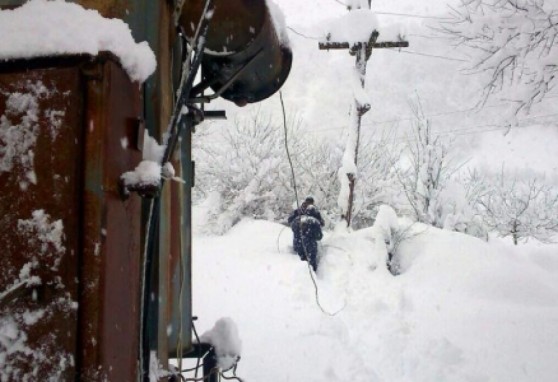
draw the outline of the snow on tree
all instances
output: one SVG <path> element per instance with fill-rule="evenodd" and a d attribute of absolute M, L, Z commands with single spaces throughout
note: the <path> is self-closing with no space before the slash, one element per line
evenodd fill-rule
<path fill-rule="evenodd" d="M 219 127 L 219 131 L 201 137 L 209 149 L 200 149 L 201 145 L 194 145 L 194 156 L 198 164 L 196 179 L 196 198 L 211 197 L 214 203 L 212 221 L 216 233 L 224 233 L 244 216 L 270 220 L 280 220 L 290 213 L 291 203 L 294 198 L 294 189 L 288 160 L 285 151 L 283 129 L 272 122 L 271 118 L 259 112 L 255 112 L 250 117 L 239 119 L 226 128 Z M 299 155 L 302 145 L 296 124 L 291 124 L 289 130 L 291 153 L 294 157 Z"/>
<path fill-rule="evenodd" d="M 290 167 L 286 155 L 283 128 L 262 113 L 256 112 L 248 118 L 239 119 L 226 128 L 208 125 L 197 130 L 193 142 L 193 151 L 197 166 L 194 199 L 196 203 L 204 202 L 215 233 L 224 233 L 244 216 L 282 222 L 295 205 L 295 196 Z M 344 149 L 342 142 L 317 139 L 311 135 L 303 134 L 300 120 L 288 124 L 288 143 L 293 164 L 299 198 L 308 195 L 313 196 L 328 225 L 338 217 L 337 197 L 340 190 L 337 170 L 342 160 Z M 360 160 L 357 168 L 362 186 L 358 190 L 353 216 L 355 228 L 370 227 L 373 223 L 380 204 L 390 204 L 396 188 L 396 175 L 392 168 L 399 157 L 400 149 L 392 134 L 374 134 L 365 136 L 361 140 Z"/>
<path fill-rule="evenodd" d="M 352 226 L 357 229 L 371 226 L 374 222 L 381 206 L 384 204 L 395 206 L 394 196 L 397 192 L 398 188 L 398 181 L 396 171 L 393 170 L 396 163 L 400 158 L 402 149 L 401 145 L 397 140 L 393 132 L 386 132 L 388 133 L 368 135 L 361 138 L 359 160 L 357 167 L 360 175 L 359 180 L 359 188 L 356 189 Z"/>
<path fill-rule="evenodd" d="M 410 136 L 407 140 L 405 154 L 410 163 L 407 168 L 397 170 L 399 183 L 403 189 L 405 198 L 409 205 L 410 213 L 416 221 L 443 228 L 446 215 L 445 208 L 448 204 L 446 199 L 441 196 L 453 174 L 460 168 L 451 153 L 452 143 L 441 136 L 433 133 L 430 119 L 426 118 L 419 100 L 411 107 L 415 117 L 413 129 L 414 136 Z"/>
<path fill-rule="evenodd" d="M 479 199 L 487 192 L 487 187 L 476 170 L 470 172 L 465 176 L 456 176 L 449 180 L 447 185 L 442 191 L 439 196 L 439 205 L 443 206 L 441 220 L 443 224 L 442 228 L 447 230 L 465 233 L 469 235 L 488 240 L 488 232 L 482 215 L 476 207 Z"/>
<path fill-rule="evenodd" d="M 453 10 L 455 20 L 441 24 L 442 31 L 449 34 L 458 46 L 466 46 L 473 50 L 472 64 L 470 68 L 472 72 L 487 72 L 488 76 L 484 89 L 482 104 L 492 95 L 501 94 L 507 101 L 511 101 L 513 106 L 509 117 L 513 122 L 519 112 L 529 113 L 531 106 L 541 101 L 556 84 L 556 76 L 558 69 L 558 2 L 554 0 L 462 0 L 461 6 Z"/>
<path fill-rule="evenodd" d="M 499 233 L 502 237 L 511 236 L 516 246 L 519 240 L 531 237 L 544 242 L 551 241 L 558 231 L 558 188 L 545 184 L 539 178 L 521 179 L 516 176 L 511 178 L 506 175 L 503 170 L 491 184 L 489 190 L 483 197 L 479 198 L 479 205 L 484 215 L 485 223 L 490 229 Z"/>

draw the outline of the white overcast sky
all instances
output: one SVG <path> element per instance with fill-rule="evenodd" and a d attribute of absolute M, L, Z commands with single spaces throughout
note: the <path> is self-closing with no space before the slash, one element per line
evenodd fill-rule
<path fill-rule="evenodd" d="M 406 32 L 410 47 L 401 51 L 394 49 L 375 49 L 367 67 L 366 90 L 372 102 L 372 109 L 363 117 L 363 133 L 371 133 L 384 129 L 394 130 L 398 136 L 404 137 L 409 130 L 411 113 L 408 103 L 419 95 L 426 115 L 430 115 L 435 131 L 458 131 L 458 145 L 464 156 L 471 159 L 471 165 L 499 169 L 504 162 L 517 167 L 539 170 L 557 178 L 558 155 L 554 147 L 558 147 L 558 133 L 554 130 L 529 129 L 525 132 L 517 131 L 506 137 L 499 131 L 478 134 L 474 132 L 494 129 L 494 124 L 501 123 L 502 101 L 490 100 L 486 109 L 473 112 L 469 111 L 478 101 L 483 78 L 464 74 L 469 53 L 455 48 L 431 28 L 438 26 L 438 17 L 447 17 L 450 11 L 448 4 L 457 0 L 374 0 L 371 9 L 379 13 L 398 13 L 402 15 L 379 15 L 380 31 L 382 25 L 401 25 Z M 345 51 L 319 51 L 317 38 L 327 30 L 328 22 L 347 13 L 346 9 L 335 0 L 274 0 L 285 16 L 294 57 L 291 73 L 282 90 L 289 115 L 296 115 L 302 119 L 304 127 L 312 137 L 342 140 L 353 101 L 350 79 L 355 60 Z M 255 109 L 280 117 L 280 104 L 278 94 L 259 104 L 240 109 L 227 102 L 217 102 L 214 107 L 227 109 L 230 121 Z M 533 109 L 532 115 L 543 115 L 553 108 L 551 100 Z M 538 137 L 544 130 L 544 138 Z M 302 37 L 294 31 L 308 36 Z"/>

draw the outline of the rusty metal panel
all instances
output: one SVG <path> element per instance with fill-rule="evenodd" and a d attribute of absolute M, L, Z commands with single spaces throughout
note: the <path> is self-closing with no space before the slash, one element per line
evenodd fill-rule
<path fill-rule="evenodd" d="M 121 332 L 120 318 L 134 312 L 140 317 L 135 293 L 140 291 L 139 285 L 128 281 L 134 279 L 140 259 L 130 255 L 136 248 L 139 220 L 131 221 L 141 203 L 135 195 L 127 202 L 118 201 L 114 193 L 113 176 L 132 169 L 139 159 L 140 153 L 119 152 L 120 139 L 125 135 L 121 128 L 126 125 L 125 134 L 134 134 L 130 115 L 143 117 L 152 134 L 159 138 L 166 130 L 172 109 L 174 94 L 171 69 L 173 65 L 171 51 L 175 38 L 175 31 L 172 21 L 173 0 L 75 0 L 86 8 L 98 10 L 103 16 L 121 18 L 129 24 L 135 39 L 139 41 L 147 40 L 157 56 L 158 64 L 157 71 L 140 90 L 137 84 L 129 84 L 126 77 L 114 63 L 107 63 L 106 59 L 89 63 L 80 82 L 83 106 L 76 101 L 71 103 L 84 111 L 78 146 L 85 152 L 76 163 L 85 166 L 80 176 L 80 192 L 76 191 L 82 207 L 74 216 L 80 216 L 79 224 L 70 224 L 82 231 L 79 241 L 81 251 L 79 272 L 80 284 L 79 334 L 77 364 L 81 380 L 99 380 L 102 376 L 128 381 L 137 355 L 132 339 L 138 340 L 139 324 L 132 319 Z M 169 246 L 158 260 L 161 271 L 157 288 L 161 291 L 159 311 L 159 357 L 164 365 L 169 351 L 166 336 L 166 329 L 178 306 L 178 297 L 173 285 L 177 273 L 181 247 L 179 225 L 181 204 L 177 195 L 179 185 L 167 184 L 173 189 L 161 215 L 166 222 L 164 236 L 171 237 Z M 91 58 L 54 59 L 57 65 L 75 68 L 82 68 Z M 16 0 L 0 0 L 0 7 L 6 5 L 12 7 L 24 2 Z M 113 335 L 121 343 L 109 349 L 106 339 Z M 190 345 L 190 321 L 186 321 L 185 344 Z M 189 275 L 190 244 L 186 244 L 185 257 Z M 118 318 L 112 321 L 108 307 L 113 306 Z M 125 84 L 111 85 L 116 77 L 127 80 Z M 185 303 L 187 311 L 191 310 L 190 293 Z M 108 372 L 118 362 L 119 371 Z M 117 353 L 127 353 L 126 360 L 122 360 Z M 109 146 L 107 133 L 116 147 Z M 119 232 L 124 238 L 118 239 L 113 232 Z M 182 225 L 181 230 L 189 230 L 190 226 Z M 125 309 L 118 305 L 125 302 Z M 190 233 L 184 237 L 190 241 Z M 122 346 L 132 346 L 131 350 Z"/>
<path fill-rule="evenodd" d="M 89 65 L 84 71 L 86 80 L 85 135 L 85 174 L 83 196 L 84 205 L 81 279 L 82 281 L 80 319 L 80 361 L 82 378 L 93 381 L 102 379 L 132 381 L 137 378 L 139 341 L 141 225 L 141 201 L 136 194 L 125 201 L 121 200 L 118 189 L 118 180 L 121 174 L 134 168 L 141 159 L 141 153 L 135 149 L 133 144 L 137 139 L 137 122 L 141 112 L 140 88 L 130 81 L 126 74 L 114 61 L 106 56 Z"/>
<path fill-rule="evenodd" d="M 77 322 L 79 233 L 80 175 L 82 108 L 79 71 L 74 68 L 34 68 L 28 61 L 0 63 L 0 246 L 3 250 L 0 280 L 0 324 L 3 332 L 0 344 L 0 358 L 6 357 L 0 370 L 0 380 L 15 381 L 47 379 L 66 381 L 75 380 Z M 8 289 L 12 290 L 11 297 L 4 294 Z"/>
<path fill-rule="evenodd" d="M 139 1 L 123 0 L 75 0 L 75 2 L 81 5 L 85 8 L 97 10 L 103 16 L 109 18 L 118 18 L 122 19 L 126 16 L 127 12 L 130 13 L 130 9 L 133 9 L 135 3 Z"/>
<path fill-rule="evenodd" d="M 179 176 L 181 176 L 186 183 L 173 185 L 173 193 L 176 205 L 174 219 L 175 227 L 181 227 L 172 231 L 179 236 L 176 241 L 180 246 L 178 253 L 170 259 L 170 276 L 171 288 L 169 292 L 169 299 L 172 303 L 172 308 L 169 313 L 169 324 L 172 330 L 169 336 L 169 351 L 171 355 L 176 357 L 179 353 L 186 354 L 192 347 L 191 329 L 192 323 L 192 288 L 191 265 L 192 240 L 191 229 L 192 220 L 191 213 L 191 191 L 193 180 L 191 161 L 191 131 L 185 131 L 182 142 L 181 151 L 181 159 Z"/>
<path fill-rule="evenodd" d="M 0 0 L 0 8 L 3 9 L 9 9 L 14 8 L 23 4 L 24 2 L 25 4 L 25 0 Z"/>

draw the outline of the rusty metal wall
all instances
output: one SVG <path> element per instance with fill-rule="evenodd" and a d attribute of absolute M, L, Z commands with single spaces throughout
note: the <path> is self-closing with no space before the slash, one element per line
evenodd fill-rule
<path fill-rule="evenodd" d="M 119 196 L 118 181 L 121 174 L 134 168 L 141 159 L 141 152 L 134 146 L 138 139 L 138 119 L 141 115 L 141 95 L 137 84 L 132 83 L 117 63 L 108 56 L 103 56 L 83 69 L 85 83 L 84 160 L 83 214 L 82 227 L 83 232 L 82 249 L 80 312 L 80 369 L 84 380 L 97 380 L 102 377 L 111 380 L 134 380 L 137 376 L 137 364 L 139 344 L 139 318 L 141 242 L 141 200 L 136 194 L 124 201 Z"/>
<path fill-rule="evenodd" d="M 31 277 L 40 276 L 41 285 L 23 289 L 2 299 L 0 318 L 3 324 L 13 326 L 26 335 L 28 347 L 48 357 L 35 360 L 26 353 L 7 357 L 11 368 L 5 367 L 0 373 L 13 373 L 6 380 L 23 380 L 22 375 L 43 376 L 62 381 L 135 380 L 138 374 L 140 270 L 141 244 L 141 199 L 134 195 L 124 202 L 119 196 L 118 181 L 121 174 L 134 168 L 142 158 L 136 147 L 138 136 L 138 119 L 141 115 L 141 94 L 137 84 L 132 83 L 110 54 L 93 59 L 89 57 L 72 57 L 12 62 L 0 64 L 0 195 L 0 245 L 7 249 L 0 279 L 0 294 Z M 20 271 L 26 267 L 32 271 L 27 276 Z M 59 244 L 54 240 L 57 233 L 61 240 Z M 10 141 L 12 150 L 6 150 Z"/>
<path fill-rule="evenodd" d="M 62 381 L 75 379 L 77 332 L 78 271 L 80 239 L 79 221 L 80 199 L 81 130 L 83 114 L 80 94 L 81 84 L 79 71 L 71 67 L 60 67 L 55 69 L 39 68 L 28 72 L 30 66 L 22 63 L 0 63 L 0 247 L 2 251 L 2 271 L 0 275 L 0 294 L 19 283 L 22 287 L 18 292 L 0 302 L 0 326 L 16 330 L 12 345 L 9 340 L 0 344 L 0 354 L 6 357 L 0 375 L 2 380 L 37 380 L 38 377 Z M 31 286 L 27 281 L 34 277 L 40 278 L 40 284 Z M 21 340 L 21 345 L 14 347 L 9 347 Z M 30 270 L 26 276 L 24 268 Z"/>
<path fill-rule="evenodd" d="M 108 158 L 125 161 L 115 147 L 105 146 L 106 142 L 96 127 L 111 125 L 115 110 L 107 110 L 128 102 L 131 93 L 131 102 L 140 102 L 136 116 L 142 117 L 151 134 L 160 139 L 166 130 L 172 109 L 174 96 L 172 68 L 177 66 L 173 58 L 172 49 L 175 43 L 175 32 L 172 20 L 173 0 L 75 0 L 86 8 L 98 10 L 103 16 L 121 18 L 129 24 L 135 39 L 139 41 L 147 41 L 156 54 L 158 63 L 157 71 L 143 86 L 140 93 L 126 85 L 120 94 L 106 82 L 121 77 L 114 72 L 105 68 L 106 62 L 101 65 L 104 69 L 89 67 L 79 81 L 80 89 L 85 95 L 81 102 L 73 102 L 85 116 L 84 141 L 80 141 L 87 153 L 82 161 L 74 162 L 85 166 L 84 193 L 78 197 L 83 208 L 83 225 L 79 228 L 88 233 L 80 239 L 78 245 L 84 249 L 79 277 L 84 279 L 80 297 L 84 302 L 80 309 L 80 327 L 82 331 L 79 343 L 80 353 L 76 360 L 78 368 L 86 373 L 80 377 L 94 379 L 103 373 L 93 370 L 100 365 L 104 372 L 123 360 L 115 354 L 116 348 L 103 350 L 100 344 L 108 336 L 119 335 L 121 327 L 114 324 L 99 298 L 104 295 L 113 306 L 122 303 L 126 308 L 114 307 L 122 314 L 128 314 L 130 309 L 138 309 L 129 291 L 140 288 L 132 283 L 120 298 L 106 284 L 108 280 L 115 280 L 117 289 L 121 287 L 122 268 L 135 278 L 136 264 L 133 260 L 130 269 L 122 262 L 109 263 L 105 254 L 114 246 L 120 254 L 124 247 L 102 233 L 111 231 L 112 222 L 121 218 L 120 213 L 135 214 L 139 200 L 121 205 L 111 199 L 113 190 L 105 177 L 123 169 L 118 166 L 110 167 L 107 163 Z M 191 229 L 190 218 L 185 219 L 181 212 L 183 206 L 189 211 L 190 189 L 174 183 L 168 183 L 163 193 L 163 204 L 158 259 L 157 290 L 160 294 L 156 309 L 158 313 L 157 342 L 158 354 L 162 364 L 166 363 L 167 355 L 175 351 L 176 344 L 169 343 L 167 329 L 177 314 L 179 305 L 183 306 L 184 349 L 191 347 L 191 284 L 190 280 L 191 244 Z M 176 281 L 182 265 L 187 277 L 180 305 Z M 119 352 L 128 354 L 128 359 L 135 359 L 136 344 L 122 338 L 123 344 L 132 348 L 119 348 Z M 145 225 L 144 220 L 139 228 L 117 223 L 116 227 L 126 235 L 134 235 Z M 12 7 L 22 4 L 23 0 L 0 0 L 0 7 Z M 139 330 L 132 335 L 133 323 L 127 333 L 132 340 Z M 180 160 L 174 159 L 175 168 L 180 172 Z M 124 303 L 126 296 L 130 298 L 130 303 Z M 116 129 L 114 133 L 125 134 L 120 130 Z M 130 253 L 124 251 L 123 260 Z M 132 122 L 126 121 L 127 130 Z M 128 165 L 123 171 L 130 170 Z"/>

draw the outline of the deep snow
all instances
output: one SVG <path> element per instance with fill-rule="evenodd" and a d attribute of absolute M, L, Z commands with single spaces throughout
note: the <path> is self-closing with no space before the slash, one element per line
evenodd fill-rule
<path fill-rule="evenodd" d="M 129 26 L 120 19 L 111 19 L 103 18 L 96 10 L 86 9 L 77 4 L 68 3 L 63 0 L 50 1 L 44 0 L 32 0 L 13 10 L 0 10 L 0 36 L 10 36 L 0 39 L 0 60 L 79 54 L 89 54 L 94 56 L 103 51 L 108 51 L 116 55 L 132 80 L 142 83 L 155 71 L 157 65 L 155 55 L 146 42 L 135 43 Z"/>
<path fill-rule="evenodd" d="M 399 246 L 402 275 L 393 277 L 381 263 L 384 255 L 373 242 L 373 228 L 346 234 L 326 233 L 320 248 L 324 255 L 318 275 L 320 301 L 325 310 L 331 313 L 343 308 L 336 316 L 325 315 L 317 305 L 307 265 L 291 253 L 291 233 L 288 227 L 264 221 L 243 220 L 222 237 L 194 235 L 193 281 L 194 309 L 199 333 L 208 329 L 222 316 L 231 317 L 237 325 L 244 349 L 237 374 L 247 381 L 501 381 L 555 381 L 558 374 L 558 336 L 558 246 L 529 243 L 515 247 L 498 239 L 487 243 L 475 238 L 416 224 L 409 231 L 409 239 Z M 203 214 L 196 210 L 196 221 L 203 226 Z"/>

